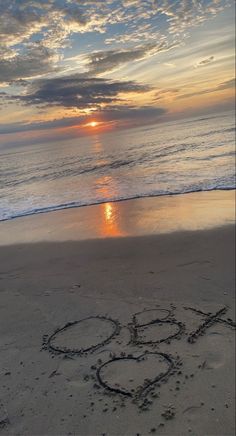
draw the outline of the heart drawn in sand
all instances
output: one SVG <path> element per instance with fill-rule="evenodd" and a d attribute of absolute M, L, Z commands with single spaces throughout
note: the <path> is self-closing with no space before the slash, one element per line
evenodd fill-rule
<path fill-rule="evenodd" d="M 174 367 L 174 362 L 170 356 L 163 353 L 151 352 L 147 352 L 137 357 L 130 356 L 111 359 L 100 366 L 97 371 L 97 377 L 100 385 L 112 392 L 121 394 L 135 398 L 139 398 L 146 395 L 150 388 L 154 386 L 158 382 L 168 377 Z"/>

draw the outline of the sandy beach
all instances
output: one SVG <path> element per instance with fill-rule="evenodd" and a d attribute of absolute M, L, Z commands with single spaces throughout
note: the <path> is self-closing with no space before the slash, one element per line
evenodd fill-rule
<path fill-rule="evenodd" d="M 212 193 L 205 193 L 204 199 L 200 193 L 171 200 L 153 199 L 115 204 L 115 213 L 104 205 L 52 213 L 0 223 L 0 290 L 1 294 L 0 307 L 0 369 L 1 383 L 0 406 L 0 435 L 79 435 L 83 436 L 142 435 L 234 435 L 235 353 L 234 337 L 235 331 L 234 257 L 235 235 L 232 223 L 234 210 L 232 193 L 217 193 L 214 201 L 208 202 Z M 103 206 L 105 226 L 97 226 Z M 123 216 L 123 231 L 114 231 L 116 225 Z M 165 216 L 172 206 L 173 220 L 170 213 Z M 102 233 L 101 228 L 107 229 L 107 234 Z"/>

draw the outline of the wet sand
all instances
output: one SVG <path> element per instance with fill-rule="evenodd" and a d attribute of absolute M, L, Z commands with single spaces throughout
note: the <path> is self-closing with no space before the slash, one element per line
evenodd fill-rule
<path fill-rule="evenodd" d="M 102 238 L 119 238 L 170 233 L 178 231 L 204 230 L 235 223 L 235 190 L 224 191 L 195 192 L 183 195 L 178 195 L 143 198 L 76 208 L 18 218 L 0 223 L 0 245 L 5 245 L 30 242 L 53 241 L 84 240 Z"/>
<path fill-rule="evenodd" d="M 234 385 L 235 348 L 234 343 L 234 229 L 232 224 L 206 230 L 187 231 L 153 235 L 57 242 L 52 241 L 12 244 L 12 237 L 21 221 L 2 224 L 2 236 L 4 224 L 10 244 L 0 247 L 0 331 L 1 392 L 0 399 L 0 433 L 4 435 L 146 435 L 150 434 L 177 435 L 234 435 Z M 14 227 L 10 236 L 10 223 Z"/>

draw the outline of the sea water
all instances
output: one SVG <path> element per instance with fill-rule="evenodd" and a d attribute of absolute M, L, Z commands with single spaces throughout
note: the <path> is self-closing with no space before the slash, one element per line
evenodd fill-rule
<path fill-rule="evenodd" d="M 0 149 L 0 221 L 27 215 L 60 209 L 148 196 L 173 195 L 198 191 L 235 189 L 235 166 L 234 117 L 232 112 L 183 120 L 163 123 L 101 134 L 97 133 L 93 135 L 76 139 L 51 143 L 22 146 Z"/>

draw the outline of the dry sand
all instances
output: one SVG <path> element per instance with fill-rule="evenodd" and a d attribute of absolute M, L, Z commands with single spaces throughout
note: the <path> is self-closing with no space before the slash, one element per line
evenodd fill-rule
<path fill-rule="evenodd" d="M 234 326 L 234 226 L 223 226 L 215 229 L 146 236 L 67 242 L 39 242 L 2 246 L 0 250 L 0 375 L 1 379 L 0 410 L 0 435 L 149 435 L 234 435 L 234 367 L 235 361 Z"/>

